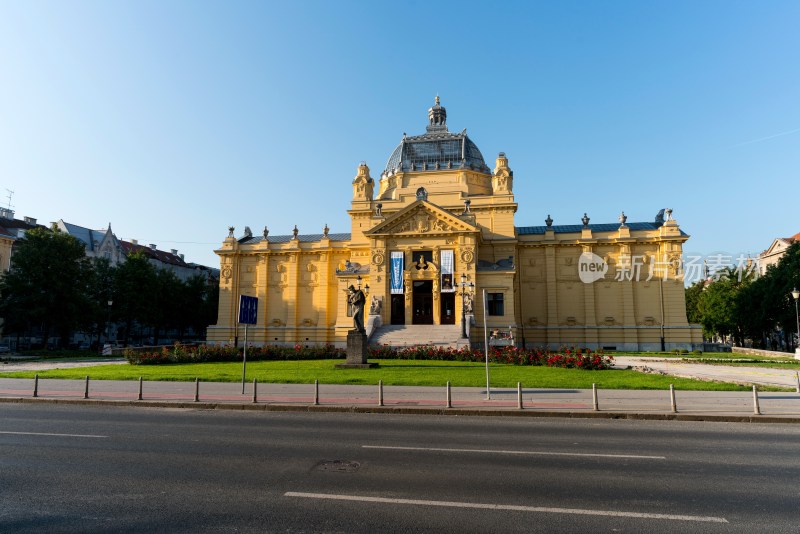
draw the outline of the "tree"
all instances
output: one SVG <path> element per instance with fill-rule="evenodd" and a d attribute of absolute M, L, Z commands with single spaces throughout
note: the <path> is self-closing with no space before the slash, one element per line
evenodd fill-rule
<path fill-rule="evenodd" d="M 135 324 L 150 324 L 150 313 L 155 299 L 156 287 L 156 269 L 142 253 L 135 253 L 128 256 L 125 262 L 118 267 L 116 273 L 116 290 L 113 308 L 114 312 L 114 317 L 122 323 L 124 328 L 123 337 L 124 342 L 127 346 Z"/>
<path fill-rule="evenodd" d="M 733 337 L 736 344 L 743 345 L 745 332 L 744 325 L 748 309 L 744 307 L 741 296 L 743 291 L 753 282 L 754 276 L 753 272 L 743 272 L 729 268 L 718 273 L 718 279 L 706 286 L 698 296 L 696 306 L 697 316 L 704 329 L 704 334 L 710 337 L 716 333 L 724 337 L 729 335 Z"/>
<path fill-rule="evenodd" d="M 160 269 L 156 271 L 154 291 L 150 309 L 144 321 L 148 325 L 153 327 L 153 343 L 158 345 L 161 333 L 177 323 L 179 319 L 186 311 L 179 300 L 184 286 L 172 270 Z"/>
<path fill-rule="evenodd" d="M 99 343 L 101 335 L 105 334 L 113 339 L 113 333 L 108 330 L 108 325 L 110 311 L 108 301 L 114 301 L 116 289 L 116 269 L 107 258 L 94 258 L 92 264 L 91 280 L 89 284 L 89 297 L 90 307 L 85 315 L 83 323 L 83 330 L 93 336 L 97 336 L 97 342 Z"/>
<path fill-rule="evenodd" d="M 52 331 L 58 333 L 60 346 L 66 346 L 75 327 L 79 325 L 81 316 L 88 307 L 87 286 L 91 276 L 91 265 L 85 254 L 84 246 L 78 239 L 59 231 L 55 226 L 50 230 L 39 228 L 28 231 L 20 241 L 13 259 L 13 265 L 0 284 L 0 314 L 5 322 L 5 328 L 17 333 L 21 327 L 25 329 L 41 326 L 43 343 L 47 346 Z"/>
<path fill-rule="evenodd" d="M 701 295 L 705 287 L 705 280 L 701 279 L 689 287 L 685 289 L 685 297 L 687 317 L 689 323 L 701 323 L 701 318 L 698 309 L 698 303 Z"/>
<path fill-rule="evenodd" d="M 763 292 L 759 295 L 765 308 L 766 320 L 770 323 L 771 329 L 780 328 L 786 337 L 787 344 L 790 344 L 796 332 L 796 320 L 795 305 L 791 296 L 792 288 L 800 288 L 800 242 L 794 242 L 786 250 L 777 265 L 770 267 L 764 277 Z"/>

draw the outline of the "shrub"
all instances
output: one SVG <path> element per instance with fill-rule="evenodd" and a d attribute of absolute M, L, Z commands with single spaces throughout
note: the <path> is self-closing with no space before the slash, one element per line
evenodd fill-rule
<path fill-rule="evenodd" d="M 489 348 L 489 362 L 512 365 L 532 365 L 593 370 L 610 369 L 614 357 L 589 349 L 562 348 L 559 352 L 546 349 L 523 349 L 511 346 Z M 170 363 L 193 363 L 242 361 L 242 350 L 228 345 L 202 345 L 195 347 L 186 347 L 176 343 L 172 348 L 166 347 L 154 352 L 125 351 L 125 356 L 130 363 L 136 365 L 150 365 Z M 370 349 L 369 358 L 374 359 L 420 360 L 474 362 L 484 362 L 487 355 L 481 350 L 466 348 L 456 349 L 431 346 L 416 346 L 397 349 L 385 346 Z M 347 358 L 345 351 L 332 346 L 312 347 L 298 345 L 292 346 L 248 346 L 247 357 L 250 361 L 341 359 Z"/>

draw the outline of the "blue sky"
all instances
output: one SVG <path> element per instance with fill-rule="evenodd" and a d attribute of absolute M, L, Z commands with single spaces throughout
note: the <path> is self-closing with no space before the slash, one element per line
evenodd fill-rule
<path fill-rule="evenodd" d="M 110 224 L 119 237 L 181 250 L 189 261 L 217 265 L 213 251 L 227 235 L 227 227 L 270 228 L 271 234 L 318 233 L 327 222 L 333 232 L 348 232 L 351 183 L 360 160 L 366 161 L 376 179 L 403 133 L 422 134 L 434 96 L 440 94 L 452 131 L 466 128 L 490 164 L 504 150 L 515 173 L 516 225 L 541 225 L 549 213 L 557 224 L 577 224 L 585 211 L 593 222 L 615 222 L 623 209 L 631 221 L 651 221 L 659 209 L 669 207 L 690 238 L 685 253 L 757 254 L 774 240 L 800 232 L 800 3 L 708 1 L 572 2 L 350 2 L 57 1 L 0 0 L 0 205 L 8 206 L 8 188 L 17 217 L 32 216 L 44 224 L 59 219 L 96 229 Z"/>

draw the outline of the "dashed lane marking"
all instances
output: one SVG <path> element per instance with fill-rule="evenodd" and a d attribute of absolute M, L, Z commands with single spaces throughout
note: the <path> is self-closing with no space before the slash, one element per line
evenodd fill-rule
<path fill-rule="evenodd" d="M 441 448 L 417 447 L 391 446 L 367 445 L 362 445 L 362 448 L 373 449 L 384 449 L 414 451 L 449 452 L 499 454 L 523 455 L 561 456 L 580 457 L 596 457 L 615 458 L 636 459 L 659 460 L 666 460 L 666 456 L 653 456 L 635 455 L 617 454 L 583 453 L 560 452 L 546 451 L 523 451 L 507 450 L 475 449 Z"/>
<path fill-rule="evenodd" d="M 598 510 L 510 505 L 445 501 L 436 501 L 413 499 L 384 498 L 353 495 L 293 492 L 285 492 L 285 497 L 364 502 L 390 504 L 479 509 L 513 511 L 539 513 L 552 513 L 595 516 L 636 518 L 643 519 L 657 519 L 677 521 L 705 522 L 714 523 L 729 523 L 726 519 L 721 517 L 646 513 L 605 510 Z"/>
<path fill-rule="evenodd" d="M 50 433 L 23 432 L 4 431 L 0 431 L 0 434 L 17 435 L 40 436 L 63 437 L 90 438 L 106 438 L 109 436 L 99 435 L 90 435 L 72 434 Z"/>

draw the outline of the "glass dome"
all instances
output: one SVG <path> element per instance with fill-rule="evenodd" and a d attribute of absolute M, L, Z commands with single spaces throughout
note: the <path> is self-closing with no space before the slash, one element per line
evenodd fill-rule
<path fill-rule="evenodd" d="M 437 97 L 435 106 L 429 110 L 429 117 L 430 123 L 425 134 L 411 137 L 405 136 L 388 159 L 384 173 L 446 169 L 470 169 L 486 173 L 491 173 L 479 149 L 467 135 L 465 130 L 460 133 L 452 133 L 448 131 L 446 124 L 446 109 L 440 105 Z"/>

